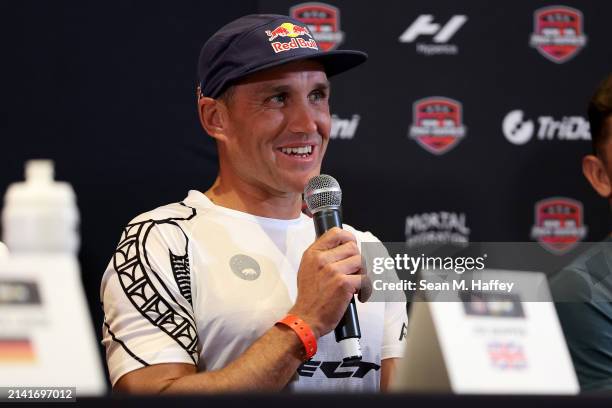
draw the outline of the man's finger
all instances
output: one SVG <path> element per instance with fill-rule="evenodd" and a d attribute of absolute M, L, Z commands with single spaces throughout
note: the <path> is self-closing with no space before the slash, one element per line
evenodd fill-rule
<path fill-rule="evenodd" d="M 362 275 L 359 273 L 361 269 L 361 254 L 357 254 L 333 263 L 332 266 L 335 270 L 343 274 L 348 275 L 355 275 L 357 279 L 361 279 Z"/>
<path fill-rule="evenodd" d="M 361 277 L 361 275 L 346 275 L 345 277 L 349 282 L 352 288 L 353 288 L 353 292 L 356 293 L 361 287 L 363 283 L 363 281 Z"/>
<path fill-rule="evenodd" d="M 334 227 L 327 231 L 320 237 L 315 241 L 311 247 L 318 250 L 326 250 L 334 248 L 346 242 L 351 241 L 357 242 L 353 234 L 338 227 Z"/>
<path fill-rule="evenodd" d="M 325 263 L 333 263 L 350 257 L 356 255 L 360 254 L 359 250 L 355 241 L 348 241 L 336 247 L 323 252 L 322 255 Z"/>
<path fill-rule="evenodd" d="M 362 280 L 361 287 L 358 293 L 358 297 L 359 301 L 363 303 L 367 301 L 371 296 L 373 291 L 373 287 L 372 282 L 368 275 L 363 273 L 363 268 L 360 275 Z"/>

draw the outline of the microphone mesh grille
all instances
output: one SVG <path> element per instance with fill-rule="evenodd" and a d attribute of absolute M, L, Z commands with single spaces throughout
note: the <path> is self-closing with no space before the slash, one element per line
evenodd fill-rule
<path fill-rule="evenodd" d="M 322 174 L 311 178 L 304 189 L 304 195 L 307 206 L 311 213 L 317 212 L 321 209 L 327 207 L 340 207 L 342 198 L 342 193 L 339 184 L 336 179 L 331 176 Z"/>

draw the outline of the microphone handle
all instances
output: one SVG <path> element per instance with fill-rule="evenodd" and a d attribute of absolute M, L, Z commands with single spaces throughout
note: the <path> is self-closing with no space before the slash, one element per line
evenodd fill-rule
<path fill-rule="evenodd" d="M 342 219 L 341 214 L 339 209 L 324 209 L 314 214 L 313 217 L 317 239 L 327 231 L 334 227 L 338 227 L 342 229 Z"/>
<path fill-rule="evenodd" d="M 349 304 L 345 313 L 334 330 L 336 341 L 342 344 L 343 354 L 343 361 L 347 362 L 350 361 L 361 360 L 362 356 L 359 341 L 361 335 L 357 311 L 354 296 L 353 296 Z M 342 228 L 341 213 L 339 209 L 324 209 L 313 215 L 314 224 L 317 237 L 321 236 L 328 230 L 334 227 Z"/>

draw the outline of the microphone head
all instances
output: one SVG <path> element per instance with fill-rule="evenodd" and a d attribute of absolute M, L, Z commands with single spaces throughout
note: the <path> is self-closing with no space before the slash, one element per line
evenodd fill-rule
<path fill-rule="evenodd" d="M 321 174 L 310 179 L 305 188 L 304 189 L 304 198 L 308 207 L 309 211 L 313 214 L 325 209 L 336 209 L 340 208 L 342 197 L 342 193 L 339 184 L 336 179 L 328 175 Z"/>

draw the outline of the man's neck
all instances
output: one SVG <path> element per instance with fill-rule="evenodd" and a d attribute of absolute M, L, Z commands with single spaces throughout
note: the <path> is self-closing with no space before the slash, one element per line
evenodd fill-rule
<path fill-rule="evenodd" d="M 274 194 L 247 183 L 234 182 L 229 185 L 219 175 L 211 188 L 204 193 L 214 204 L 253 215 L 258 216 L 277 219 L 294 219 L 300 216 L 302 205 L 301 194 L 297 193 L 290 193 Z"/>

